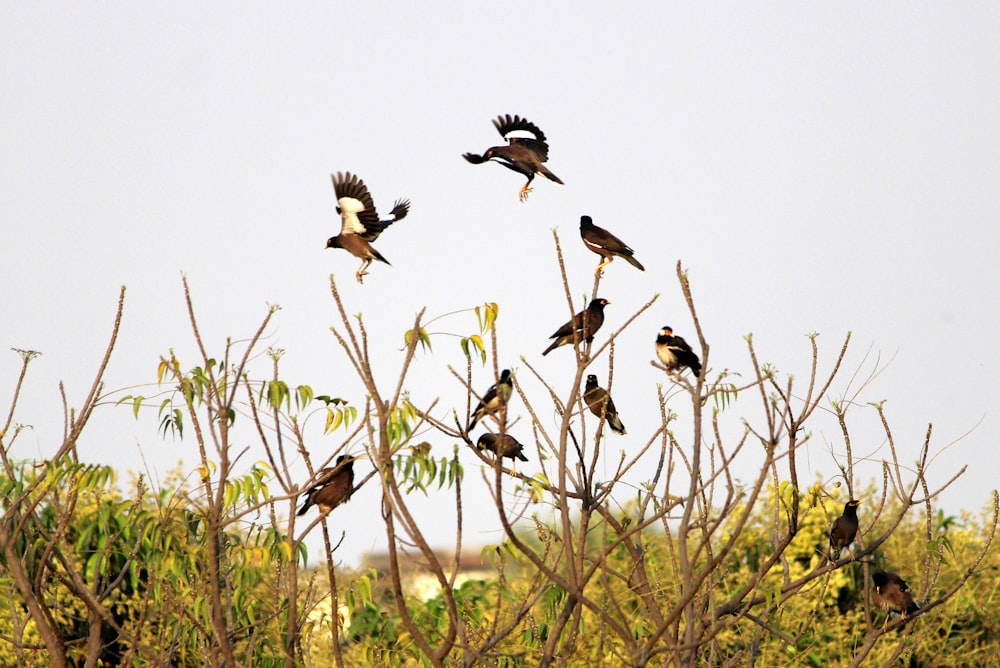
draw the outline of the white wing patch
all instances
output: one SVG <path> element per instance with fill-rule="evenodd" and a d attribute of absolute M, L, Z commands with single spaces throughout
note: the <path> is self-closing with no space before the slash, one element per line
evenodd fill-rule
<path fill-rule="evenodd" d="M 526 129 L 515 129 L 507 132 L 503 137 L 509 141 L 513 139 L 532 139 L 537 140 L 536 134 Z"/>
<path fill-rule="evenodd" d="M 365 232 L 365 228 L 359 219 L 357 214 L 365 210 L 363 203 L 358 199 L 351 197 L 341 197 L 338 201 L 342 219 L 342 233 L 355 234 L 361 234 Z"/>

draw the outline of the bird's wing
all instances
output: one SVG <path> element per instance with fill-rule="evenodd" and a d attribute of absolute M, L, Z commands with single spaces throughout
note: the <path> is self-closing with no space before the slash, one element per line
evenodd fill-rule
<path fill-rule="evenodd" d="M 548 338 L 553 339 L 568 336 L 572 336 L 574 329 L 580 329 L 582 325 L 582 316 L 578 314 L 573 316 L 573 319 L 563 325 Z"/>
<path fill-rule="evenodd" d="M 673 336 L 668 344 L 670 348 L 681 351 L 690 353 L 692 350 L 688 343 L 680 336 Z"/>
<path fill-rule="evenodd" d="M 497 117 L 493 122 L 499 133 L 503 137 L 512 145 L 518 145 L 528 148 L 538 157 L 539 161 L 544 162 L 548 160 L 548 146 L 544 133 L 533 123 L 516 115 L 509 115 Z"/>
<path fill-rule="evenodd" d="M 368 241 L 374 241 L 382 230 L 373 201 L 363 181 L 354 174 L 338 172 L 335 176 L 331 174 L 336 195 L 338 199 L 338 210 L 342 219 L 341 235 L 356 235 Z"/>
<path fill-rule="evenodd" d="M 605 250 L 612 253 L 620 255 L 631 255 L 634 251 L 618 238 L 606 230 L 597 226 L 593 226 L 583 232 L 581 236 L 586 244 L 595 250 Z"/>

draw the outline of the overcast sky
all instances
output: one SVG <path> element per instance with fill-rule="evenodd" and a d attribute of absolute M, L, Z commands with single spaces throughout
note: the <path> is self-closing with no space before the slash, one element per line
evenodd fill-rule
<path fill-rule="evenodd" d="M 63 423 L 57 383 L 63 379 L 71 406 L 82 403 L 108 338 L 120 285 L 127 286 L 124 326 L 106 379 L 109 390 L 155 382 L 158 359 L 173 348 L 186 368 L 199 363 L 184 310 L 181 274 L 188 276 L 206 345 L 219 357 L 226 339 L 251 336 L 271 304 L 281 304 L 265 344 L 285 348 L 284 379 L 363 405 L 364 395 L 328 328 L 338 322 L 328 285 L 334 273 L 349 313 L 363 313 L 384 388 L 394 383 L 404 331 L 423 306 L 431 318 L 488 301 L 500 303 L 500 366 L 514 368 L 524 388 L 543 407 L 544 396 L 519 360 L 522 355 L 566 391 L 573 357 L 565 347 L 541 358 L 549 334 L 569 318 L 550 230 L 558 228 L 576 302 L 590 289 L 597 259 L 578 239 L 578 217 L 587 214 L 632 245 L 646 272 L 617 261 L 608 268 L 599 295 L 609 299 L 605 336 L 655 294 L 661 297 L 618 341 L 613 395 L 630 435 L 610 437 L 608 462 L 644 442 L 657 423 L 653 338 L 665 323 L 693 341 L 693 327 L 674 274 L 679 258 L 689 271 L 700 317 L 712 348 L 710 369 L 750 373 L 744 337 L 752 332 L 760 357 L 805 383 L 810 357 L 807 333 L 820 332 L 821 367 L 828 370 L 848 330 L 853 344 L 834 397 L 856 388 L 877 363 L 892 362 L 864 392 L 852 414 L 855 452 L 872 458 L 857 469 L 860 482 L 881 479 L 879 460 L 889 454 L 868 401 L 883 400 L 904 460 L 913 462 L 930 421 L 938 450 L 974 428 L 931 466 L 932 482 L 941 482 L 967 463 L 971 471 L 943 500 L 947 512 L 981 508 L 996 480 L 998 436 L 997 220 L 1000 216 L 1000 6 L 990 3 L 724 4 L 544 2 L 526 11 L 479 3 L 327 3 L 285 5 L 266 3 L 5 3 L 0 6 L 0 217 L 3 233 L 1 346 L 38 349 L 15 420 L 34 427 L 20 438 L 19 457 L 43 457 L 57 446 Z M 188 471 L 197 464 L 194 440 L 159 439 L 154 409 L 135 422 L 128 408 L 101 409 L 80 445 L 81 458 L 161 477 L 180 461 Z M 384 213 L 398 196 L 412 199 L 411 214 L 375 243 L 394 266 L 376 265 L 362 287 L 353 281 L 358 260 L 323 244 L 340 226 L 329 174 L 341 170 L 359 173 Z M 506 113 L 527 116 L 550 138 L 550 167 L 567 185 L 539 180 L 527 204 L 516 201 L 523 178 L 496 164 L 470 166 L 460 155 L 500 143 L 490 119 Z M 464 405 L 464 395 L 445 365 L 465 366 L 456 339 L 442 336 L 416 363 L 408 388 L 417 404 Z M 340 554 L 350 564 L 380 545 L 377 492 L 372 485 L 329 520 L 349 533 Z M 819 416 L 808 449 L 806 479 L 833 482 L 843 443 L 835 423 Z M 468 545 L 501 540 L 471 454 L 466 452 Z M 434 543 L 447 545 L 452 528 L 438 521 L 451 496 L 419 503 Z M 6 414 L 20 358 L 0 352 L 0 409 Z M 472 334 L 476 320 L 466 313 L 437 321 L 435 331 Z M 746 395 L 730 411 L 737 416 L 759 419 L 759 403 Z M 310 435 L 316 458 L 335 447 L 342 437 Z M 528 415 L 515 405 L 516 437 L 529 440 Z M 270 376 L 269 360 L 260 357 L 249 369 L 255 379 Z M 428 433 L 437 457 L 450 455 L 453 444 Z M 474 368 L 480 391 L 492 382 L 492 369 Z"/>

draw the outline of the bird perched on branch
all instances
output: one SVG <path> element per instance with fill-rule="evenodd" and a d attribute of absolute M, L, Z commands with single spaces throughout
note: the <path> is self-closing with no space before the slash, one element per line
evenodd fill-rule
<path fill-rule="evenodd" d="M 348 455 L 341 455 L 336 458 L 335 466 L 322 469 L 317 476 L 317 482 L 305 494 L 306 500 L 296 515 L 302 516 L 314 505 L 318 506 L 323 514 L 327 514 L 336 507 L 348 501 L 353 491 L 354 481 L 353 465 L 356 457 Z"/>
<path fill-rule="evenodd" d="M 701 373 L 701 364 L 699 359 L 685 340 L 679 336 L 674 336 L 672 328 L 665 325 L 660 331 L 656 339 L 655 347 L 658 358 L 668 369 L 674 371 L 688 367 L 697 378 Z"/>
<path fill-rule="evenodd" d="M 597 298 L 591 301 L 586 309 L 578 313 L 568 322 L 563 325 L 553 334 L 549 338 L 554 340 L 542 354 L 546 355 L 557 347 L 574 342 L 574 331 L 581 342 L 591 342 L 598 329 L 604 324 L 604 306 L 611 304 L 607 299 Z"/>
<path fill-rule="evenodd" d="M 874 588 L 874 603 L 889 613 L 883 625 L 883 630 L 888 623 L 890 616 L 894 613 L 899 614 L 904 619 L 909 615 L 915 613 L 919 608 L 909 591 L 908 585 L 897 573 L 878 571 L 872 577 Z"/>
<path fill-rule="evenodd" d="M 828 558 L 832 561 L 839 559 L 841 550 L 854 542 L 859 528 L 859 520 L 857 514 L 857 507 L 861 504 L 859 500 L 851 499 L 845 504 L 842 515 L 832 523 L 829 534 L 830 542 Z"/>
<path fill-rule="evenodd" d="M 523 203 L 533 189 L 529 187 L 537 173 L 558 184 L 564 183 L 544 165 L 548 158 L 548 146 L 544 133 L 527 119 L 507 114 L 499 116 L 493 123 L 500 135 L 509 142 L 507 146 L 491 146 L 484 154 L 464 153 L 463 157 L 470 163 L 477 164 L 494 160 L 510 169 L 527 177 L 527 181 L 519 192 L 519 198 Z"/>
<path fill-rule="evenodd" d="M 614 403 L 608 392 L 599 386 L 596 375 L 590 374 L 587 378 L 585 387 L 584 400 L 593 414 L 599 418 L 605 417 L 608 425 L 612 431 L 622 435 L 626 434 L 626 430 L 620 419 Z"/>
<path fill-rule="evenodd" d="M 523 453 L 524 445 L 508 434 L 500 434 L 487 432 L 481 435 L 477 442 L 477 448 L 480 450 L 486 449 L 502 457 L 524 461 L 528 461 L 528 459 Z"/>
<path fill-rule="evenodd" d="M 339 173 L 331 176 L 337 199 L 337 212 L 341 215 L 342 225 L 341 232 L 327 241 L 326 248 L 343 248 L 363 261 L 356 274 L 357 281 L 361 284 L 370 264 L 375 260 L 390 264 L 388 260 L 371 245 L 386 228 L 406 216 L 410 205 L 409 200 L 401 199 L 397 200 L 387 220 L 380 220 L 372 199 L 363 181 L 353 173 Z"/>
<path fill-rule="evenodd" d="M 490 387 L 482 396 L 481 400 L 473 411 L 471 420 L 466 431 L 471 431 L 479 420 L 487 415 L 494 414 L 506 407 L 513 390 L 513 386 L 510 369 L 503 369 L 498 382 Z"/>
<path fill-rule="evenodd" d="M 580 231 L 581 237 L 586 246 L 595 253 L 602 257 L 603 261 L 596 268 L 595 275 L 600 275 L 604 267 L 612 262 L 615 256 L 621 257 L 643 272 L 645 267 L 633 256 L 634 251 L 617 237 L 605 229 L 594 224 L 590 216 L 583 215 L 580 221 Z"/>

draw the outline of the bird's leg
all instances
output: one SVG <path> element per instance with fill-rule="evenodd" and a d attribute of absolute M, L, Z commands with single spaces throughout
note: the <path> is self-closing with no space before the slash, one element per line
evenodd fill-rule
<path fill-rule="evenodd" d="M 370 266 L 371 262 L 370 258 L 363 261 L 356 274 L 356 278 L 359 284 L 363 284 L 363 278 L 367 273 L 366 269 Z"/>
<path fill-rule="evenodd" d="M 609 256 L 604 258 L 604 259 L 597 267 L 595 271 L 595 276 L 601 276 L 603 273 L 603 268 L 612 262 L 614 258 L 613 256 Z"/>
<path fill-rule="evenodd" d="M 522 202 L 526 202 L 529 194 L 533 189 L 529 187 L 531 182 L 529 180 L 521 189 L 519 192 L 519 200 Z"/>

